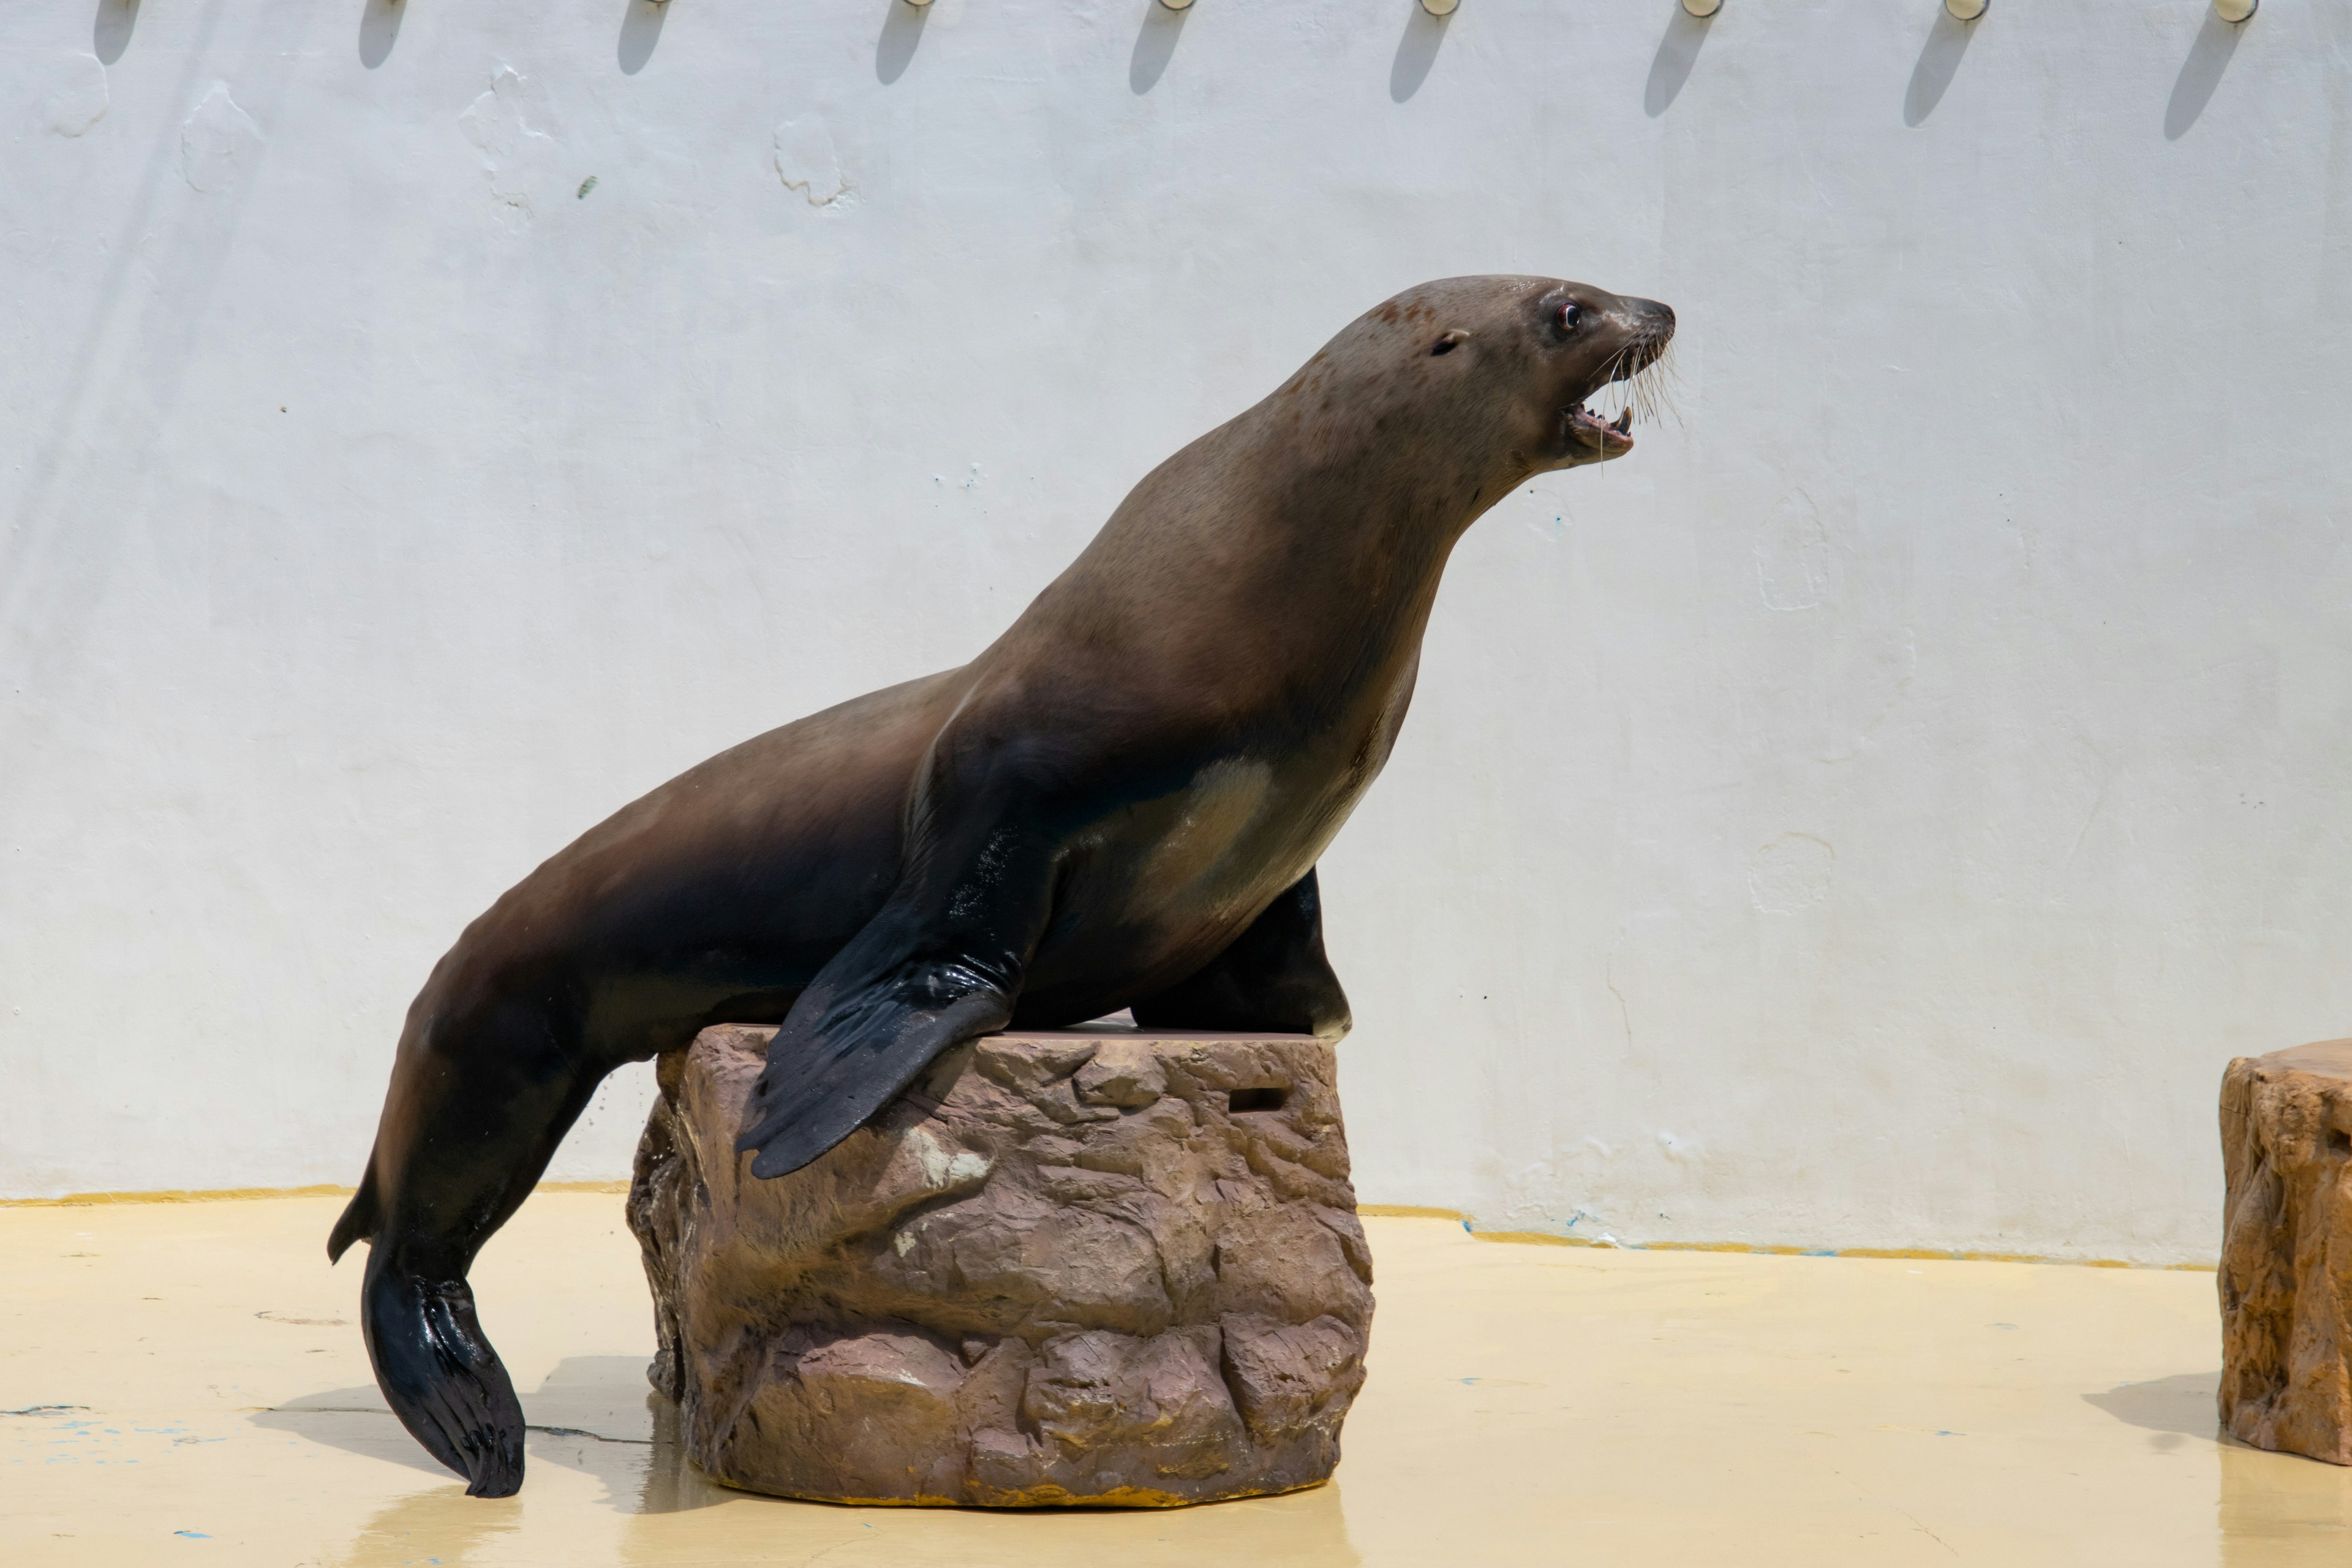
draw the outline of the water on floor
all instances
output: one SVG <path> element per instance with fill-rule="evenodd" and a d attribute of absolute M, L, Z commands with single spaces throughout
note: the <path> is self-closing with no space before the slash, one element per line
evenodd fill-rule
<path fill-rule="evenodd" d="M 30 1564 L 583 1565 L 729 1564 L 985 1568 L 1532 1564 L 2195 1564 L 2279 1568 L 2352 1563 L 2352 1472 L 2218 1440 L 2212 1415 L 2219 1340 L 2210 1274 L 2011 1264 L 1613 1251 L 1483 1243 L 1442 1219 L 1370 1218 L 1379 1300 L 1369 1386 L 1348 1424 L 1337 1481 L 1295 1496 L 1139 1514 L 849 1509 L 751 1497 L 706 1482 L 678 1455 L 668 1411 L 643 1382 L 653 1337 L 646 1289 L 616 1194 L 538 1194 L 475 1271 L 485 1322 L 515 1374 L 531 1426 L 528 1485 L 516 1500 L 472 1500 L 397 1427 L 372 1384 L 356 1326 L 357 1254 L 330 1270 L 322 1248 L 336 1197 L 0 1210 L 0 1562 Z"/>

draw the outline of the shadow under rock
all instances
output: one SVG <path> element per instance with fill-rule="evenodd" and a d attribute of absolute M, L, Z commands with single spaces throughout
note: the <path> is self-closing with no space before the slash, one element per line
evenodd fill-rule
<path fill-rule="evenodd" d="M 2111 1390 L 2081 1395 L 2084 1402 L 2127 1424 L 2152 1431 L 2219 1440 L 2220 1429 L 2216 1405 L 2220 1373 L 2180 1374 L 2118 1385 Z"/>
<path fill-rule="evenodd" d="M 604 1504 L 625 1513 L 671 1513 L 710 1506 L 737 1495 L 704 1477 L 688 1462 L 679 1440 L 677 1406 L 647 1386 L 644 1356 L 568 1357 L 552 1368 L 537 1391 L 522 1394 L 530 1460 L 556 1464 L 590 1475 L 605 1484 Z M 407 1434 L 373 1385 L 309 1394 L 248 1417 L 257 1427 L 293 1433 L 328 1447 L 405 1466 L 457 1486 L 461 1484 Z"/>
<path fill-rule="evenodd" d="M 289 1432 L 342 1451 L 398 1464 L 454 1483 L 457 1479 L 415 1442 L 399 1424 L 374 1386 L 369 1385 L 317 1392 L 249 1415 L 251 1425 L 267 1430 Z"/>

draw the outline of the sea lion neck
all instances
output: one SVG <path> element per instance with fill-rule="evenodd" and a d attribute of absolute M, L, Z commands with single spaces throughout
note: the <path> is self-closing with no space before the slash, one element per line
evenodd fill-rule
<path fill-rule="evenodd" d="M 1215 690 L 1226 710 L 1352 725 L 1362 703 L 1381 704 L 1407 679 L 1452 546 L 1474 521 L 1530 475 L 1605 460 L 1630 448 L 1629 418 L 1605 423 L 1583 403 L 1601 386 L 1635 374 L 1655 359 L 1673 326 L 1666 308 L 1560 279 L 1514 276 L 1442 279 L 1407 290 L 1350 322 L 1263 400 L 1178 452 L 1141 479 L 1087 547 L 975 667 L 1025 680 Z"/>
<path fill-rule="evenodd" d="M 1024 658 L 1023 650 L 1085 648 L 1106 680 L 1129 661 L 1158 670 L 1213 670 L 1226 690 L 1240 686 L 1289 701 L 1346 702 L 1349 690 L 1390 685 L 1418 647 L 1452 544 L 1508 487 L 1480 483 L 1453 461 L 1420 458 L 1379 419 L 1293 420 L 1280 393 L 1174 454 L 1136 486 L 1078 558 L 1049 585 L 983 659 Z"/>

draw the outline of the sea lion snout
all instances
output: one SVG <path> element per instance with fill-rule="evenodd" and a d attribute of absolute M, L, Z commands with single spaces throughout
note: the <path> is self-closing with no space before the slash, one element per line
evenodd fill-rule
<path fill-rule="evenodd" d="M 1635 374 L 1646 369 L 1664 353 L 1675 331 L 1676 319 L 1675 310 L 1662 302 L 1646 299 L 1628 298 L 1623 302 L 1629 316 L 1629 331 L 1638 338 L 1640 343 L 1633 367 Z"/>
<path fill-rule="evenodd" d="M 1562 317 L 1561 335 L 1580 332 L 1587 338 L 1588 359 L 1599 369 L 1599 379 L 1592 389 L 1635 377 L 1656 363 L 1671 342 L 1676 328 L 1675 311 L 1662 301 L 1637 297 L 1613 295 L 1584 285 L 1567 285 L 1556 292 L 1553 310 Z"/>
<path fill-rule="evenodd" d="M 1546 342 L 1565 382 L 1552 415 L 1549 468 L 1565 468 L 1613 459 L 1633 449 L 1632 426 L 1637 416 L 1654 416 L 1658 402 L 1651 373 L 1663 360 L 1675 331 L 1675 312 L 1662 301 L 1614 294 L 1588 285 L 1562 282 L 1540 292 L 1534 301 Z M 1589 407 L 1589 400 L 1612 386 L 1622 388 L 1622 405 L 1613 416 Z"/>

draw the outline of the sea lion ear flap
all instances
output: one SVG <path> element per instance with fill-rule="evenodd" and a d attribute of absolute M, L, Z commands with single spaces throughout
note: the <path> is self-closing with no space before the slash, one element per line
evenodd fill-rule
<path fill-rule="evenodd" d="M 1454 329 L 1440 334 L 1434 341 L 1428 351 L 1432 356 L 1445 355 L 1469 338 L 1470 333 L 1465 330 Z"/>
<path fill-rule="evenodd" d="M 1050 853 L 1035 836 L 1005 825 L 983 827 L 971 854 L 941 856 L 948 871 L 903 885 L 878 914 L 814 977 L 769 1045 L 766 1065 L 752 1089 L 735 1150 L 755 1153 L 751 1173 L 761 1179 L 783 1175 L 813 1163 L 892 1102 L 941 1054 L 1010 1022 L 1027 958 L 1049 912 L 1052 870 Z"/>

